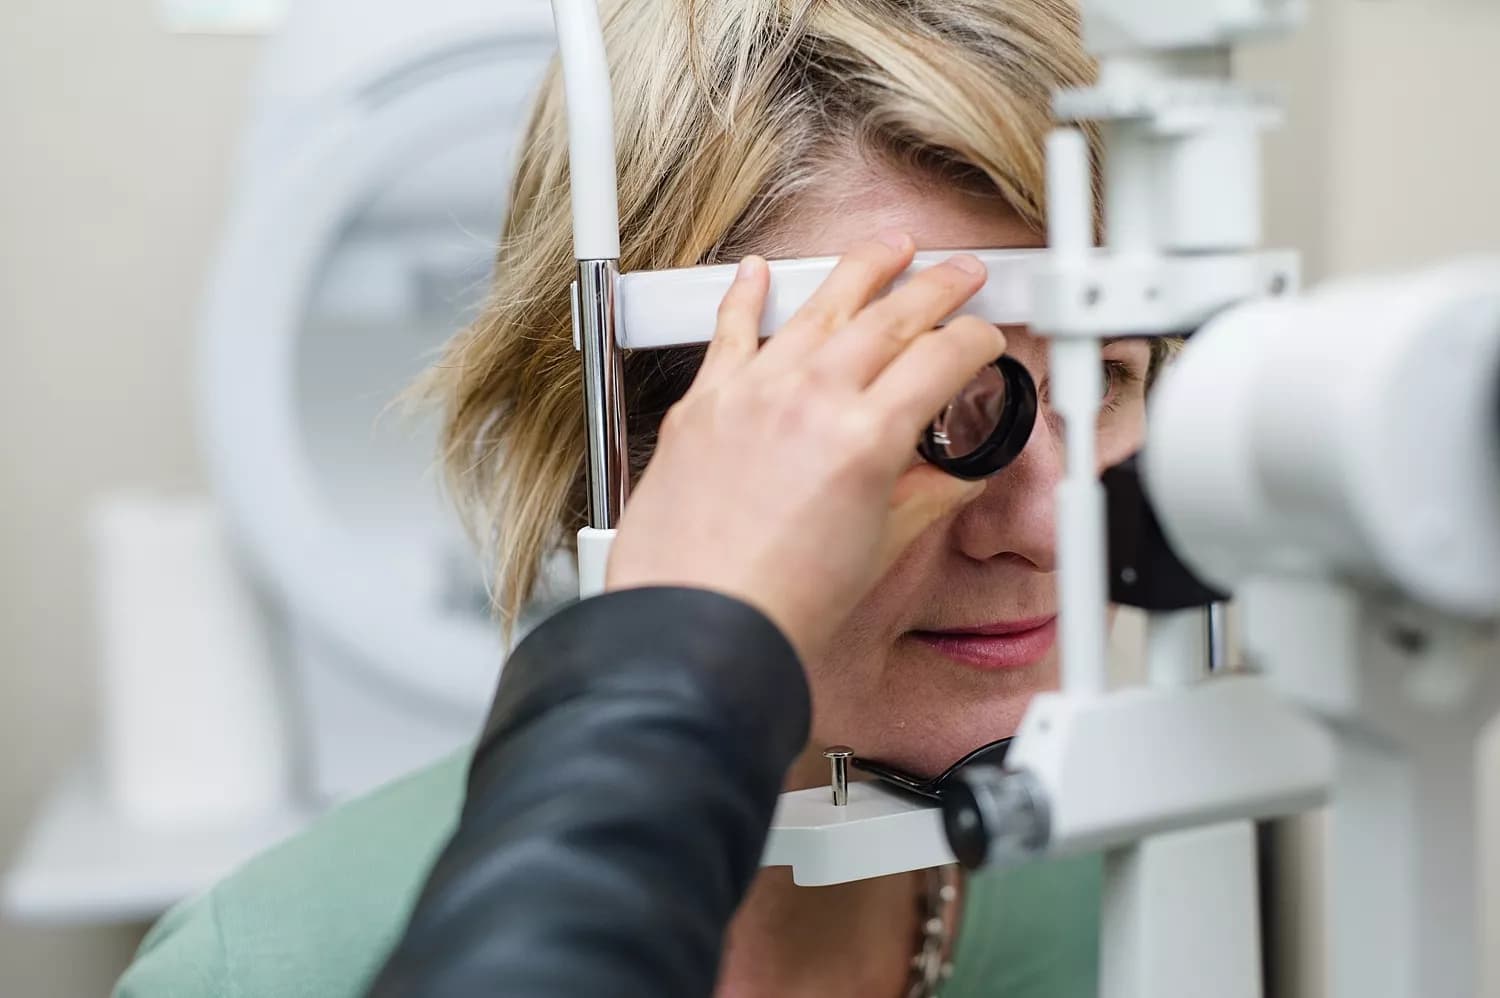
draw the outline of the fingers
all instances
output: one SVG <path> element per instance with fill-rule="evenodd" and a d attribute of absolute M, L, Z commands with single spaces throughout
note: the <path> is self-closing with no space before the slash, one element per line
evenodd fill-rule
<path fill-rule="evenodd" d="M 741 260 L 735 278 L 718 309 L 715 331 L 691 390 L 710 387 L 719 383 L 754 357 L 757 351 L 761 321 L 769 286 L 769 269 L 764 259 L 757 256 L 747 256 Z"/>
<path fill-rule="evenodd" d="M 906 471 L 898 480 L 879 553 L 879 573 L 883 575 L 917 537 L 937 522 L 984 493 L 985 481 L 966 481 L 952 476 L 931 465 L 919 464 Z"/>
<path fill-rule="evenodd" d="M 903 435 L 916 436 L 932 419 L 981 369 L 1004 353 L 1006 343 L 1004 335 L 998 327 L 974 316 L 960 316 L 939 330 L 917 338 L 884 369 L 868 389 L 869 398 L 879 411 L 890 416 Z"/>
<path fill-rule="evenodd" d="M 839 380 L 862 388 L 870 383 L 917 338 L 927 333 L 964 304 L 984 285 L 987 275 L 984 265 L 972 255 L 962 254 L 919 272 L 901 287 L 868 306 L 844 327 L 836 332 L 818 353 L 814 363 Z"/>
<path fill-rule="evenodd" d="M 915 245 L 910 236 L 899 232 L 885 232 L 873 239 L 859 242 L 844 254 L 826 279 L 763 350 L 766 367 L 787 367 L 801 365 L 809 353 L 857 314 L 910 264 L 915 252 Z"/>

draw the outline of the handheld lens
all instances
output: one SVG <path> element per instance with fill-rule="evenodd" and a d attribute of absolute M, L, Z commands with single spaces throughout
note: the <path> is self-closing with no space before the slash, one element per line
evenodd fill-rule
<path fill-rule="evenodd" d="M 928 462 L 957 477 L 970 480 L 982 479 L 1002 470 L 1022 452 L 1032 432 L 1037 412 L 1037 393 L 1034 381 L 1020 362 L 1008 356 L 1003 356 L 979 372 L 930 424 L 918 446 L 919 453 Z"/>

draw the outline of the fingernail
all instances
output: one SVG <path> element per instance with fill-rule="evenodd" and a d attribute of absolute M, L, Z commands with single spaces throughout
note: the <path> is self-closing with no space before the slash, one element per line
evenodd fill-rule
<path fill-rule="evenodd" d="M 883 231 L 876 236 L 877 240 L 899 252 L 905 252 L 910 247 L 911 241 L 910 236 L 899 230 L 891 229 Z"/>
<path fill-rule="evenodd" d="M 974 256 L 967 254 L 960 254 L 950 258 L 948 262 L 957 268 L 973 276 L 987 276 L 987 271 L 983 264 Z"/>
<path fill-rule="evenodd" d="M 747 279 L 753 276 L 757 271 L 759 263 L 759 257 L 747 256 L 740 261 L 736 271 L 735 281 L 738 281 Z"/>

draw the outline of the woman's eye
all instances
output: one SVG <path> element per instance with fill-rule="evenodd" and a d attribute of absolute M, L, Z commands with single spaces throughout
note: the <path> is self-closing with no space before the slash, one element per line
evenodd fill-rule
<path fill-rule="evenodd" d="M 1143 379 L 1133 366 L 1123 361 L 1106 358 L 1103 362 L 1104 385 L 1101 403 L 1103 411 L 1108 412 L 1113 411 Z"/>

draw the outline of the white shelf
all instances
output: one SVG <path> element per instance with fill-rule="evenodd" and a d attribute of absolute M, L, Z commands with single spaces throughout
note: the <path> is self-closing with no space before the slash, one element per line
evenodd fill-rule
<path fill-rule="evenodd" d="M 2 885 L 0 904 L 6 915 L 17 920 L 54 924 L 78 924 L 152 920 L 180 900 L 200 892 L 252 856 L 301 829 L 314 816 L 312 811 L 289 806 L 286 810 L 241 823 L 159 827 L 137 823 L 113 810 L 90 766 L 79 765 L 55 787 L 34 822 Z"/>

